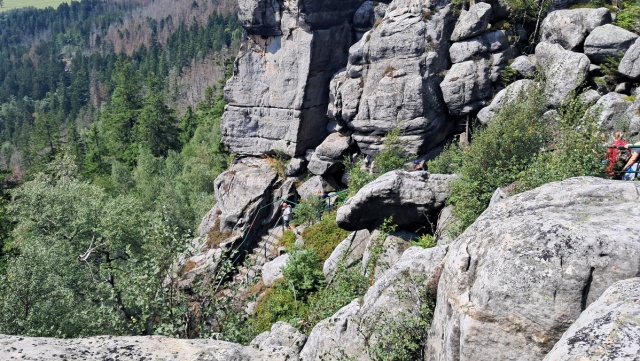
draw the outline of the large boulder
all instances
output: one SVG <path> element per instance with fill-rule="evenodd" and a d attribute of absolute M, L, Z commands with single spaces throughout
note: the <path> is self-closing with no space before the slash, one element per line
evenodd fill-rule
<path fill-rule="evenodd" d="M 265 160 L 254 158 L 245 158 L 232 166 L 226 171 L 218 176 L 214 182 L 215 206 L 206 214 L 198 228 L 199 236 L 205 236 L 216 228 L 223 233 L 243 234 L 250 226 L 259 208 L 268 202 L 268 197 L 264 197 L 272 187 L 277 179 L 277 173 Z"/>
<path fill-rule="evenodd" d="M 638 38 L 629 48 L 625 53 L 619 65 L 618 70 L 621 74 L 631 79 L 636 80 L 640 80 L 640 38 Z"/>
<path fill-rule="evenodd" d="M 280 151 L 292 156 L 303 155 L 307 149 L 316 147 L 326 136 L 327 117 L 326 112 L 329 100 L 328 87 L 331 78 L 346 62 L 349 48 L 354 41 L 352 19 L 363 0 L 347 0 L 298 3 L 291 1 L 257 0 L 243 0 L 240 4 L 242 22 L 249 35 L 244 41 L 235 62 L 234 75 L 226 84 L 224 94 L 228 104 L 222 119 L 221 129 L 224 143 L 235 153 L 250 155 L 259 155 L 270 152 Z"/>
<path fill-rule="evenodd" d="M 580 360 L 610 360 L 629 361 L 638 360 L 640 353 L 640 277 L 616 282 L 583 312 L 577 320 L 564 334 L 544 360 L 549 361 Z"/>
<path fill-rule="evenodd" d="M 382 224 L 385 219 L 393 217 L 393 222 L 401 229 L 417 229 L 426 225 L 428 220 L 437 216 L 438 212 L 444 205 L 445 201 L 449 194 L 450 183 L 454 176 L 450 175 L 429 174 L 423 171 L 409 172 L 396 170 L 384 174 L 374 181 L 365 186 L 349 199 L 338 209 L 336 221 L 341 228 L 353 231 L 363 229 L 373 229 Z"/>
<path fill-rule="evenodd" d="M 541 360 L 587 307 L 600 297 L 607 288 L 617 281 L 635 277 L 640 273 L 640 223 L 629 215 L 640 213 L 640 186 L 635 182 L 624 182 L 588 177 L 579 177 L 549 184 L 508 198 L 490 207 L 450 246 L 438 288 L 437 303 L 429 335 L 427 356 L 429 360 Z"/>
<path fill-rule="evenodd" d="M 344 267 L 349 268 L 361 261 L 366 248 L 369 242 L 371 235 L 368 230 L 365 229 L 353 232 L 340 243 L 338 244 L 329 257 L 324 263 L 323 268 L 323 272 L 327 281 L 331 281 L 341 263 Z"/>
<path fill-rule="evenodd" d="M 535 74 L 535 66 L 527 56 L 523 55 L 514 59 L 510 66 L 513 69 L 518 72 L 519 75 L 526 78 L 532 78 Z"/>
<path fill-rule="evenodd" d="M 552 43 L 557 43 L 567 50 L 576 51 L 583 43 L 590 32 L 597 27 L 606 24 L 611 23 L 612 19 L 610 11 L 605 8 L 592 9 L 586 8 L 581 9 L 561 10 L 551 12 L 545 18 L 542 23 L 540 31 L 540 41 Z"/>
<path fill-rule="evenodd" d="M 412 246 L 412 242 L 416 237 L 415 233 L 407 232 L 394 232 L 390 234 L 386 234 L 379 230 L 375 230 L 371 234 L 362 257 L 362 274 L 366 276 L 371 280 L 376 280 L 395 264 L 399 261 L 405 250 Z"/>
<path fill-rule="evenodd" d="M 451 36 L 451 41 L 458 41 L 470 38 L 482 33 L 487 29 L 492 15 L 492 8 L 490 4 L 483 2 L 479 2 L 469 7 L 468 11 L 464 10 L 463 9 L 457 21 L 453 32 Z"/>
<path fill-rule="evenodd" d="M 631 102 L 625 101 L 625 97 L 624 95 L 612 92 L 600 97 L 596 103 L 588 109 L 588 114 L 597 117 L 600 127 L 607 132 L 612 132 L 615 130 L 625 129 L 629 125 L 624 123 L 629 120 L 626 113 L 627 109 L 632 105 Z"/>
<path fill-rule="evenodd" d="M 595 28 L 587 37 L 584 44 L 584 53 L 595 63 L 599 64 L 604 62 L 610 58 L 621 58 L 630 46 L 638 39 L 638 35 L 622 28 L 611 24 L 607 24 Z"/>
<path fill-rule="evenodd" d="M 355 300 L 332 316 L 318 323 L 313 329 L 300 355 L 302 361 L 339 360 L 346 359 L 360 361 L 371 360 L 370 347 L 379 343 L 386 338 L 395 336 L 402 337 L 404 343 L 409 341 L 402 332 L 404 326 L 415 325 L 420 329 L 425 316 L 423 312 L 434 293 L 442 265 L 442 261 L 446 253 L 445 248 L 437 247 L 426 249 L 412 247 L 405 251 L 400 260 L 378 279 L 361 300 Z M 387 354 L 392 350 L 386 349 Z"/>
<path fill-rule="evenodd" d="M 403 150 L 408 154 L 422 153 L 432 148 L 447 137 L 452 129 L 454 123 L 449 120 L 438 84 L 441 80 L 440 75 L 448 66 L 449 37 L 455 21 L 452 9 L 446 2 L 430 3 L 414 0 L 392 2 L 383 20 L 377 22 L 349 51 L 349 57 L 346 69 L 336 74 L 330 84 L 330 101 L 328 115 L 344 128 L 353 131 L 353 138 L 362 152 L 375 155 L 382 147 L 386 134 L 395 128 L 400 130 L 400 141 L 403 145 Z"/>
<path fill-rule="evenodd" d="M 266 331 L 258 335 L 251 341 L 250 346 L 251 346 L 266 354 L 280 354 L 287 357 L 282 360 L 294 360 L 298 359 L 301 350 L 308 337 L 289 324 L 281 321 L 279 321 L 273 324 L 270 331 Z"/>
<path fill-rule="evenodd" d="M 493 89 L 490 74 L 492 63 L 486 59 L 481 59 L 476 61 L 472 60 L 454 64 L 448 72 L 440 85 L 443 94 L 444 100 L 449 110 L 450 114 L 457 116 L 467 115 L 480 109 L 484 106 L 493 93 Z"/>
<path fill-rule="evenodd" d="M 340 165 L 345 155 L 347 155 L 352 143 L 351 137 L 342 135 L 339 133 L 332 133 L 316 148 L 308 165 L 309 171 L 316 175 L 324 175 L 334 172 Z"/>
<path fill-rule="evenodd" d="M 110 336 L 102 336 L 72 339 L 44 338 L 0 335 L 0 360 L 26 360 L 33 361 L 70 360 L 98 361 L 109 360 L 170 360 L 175 361 L 182 360 L 205 361 L 215 360 L 220 361 L 248 361 L 261 360 L 282 361 L 289 360 L 287 351 L 281 350 L 260 351 L 250 347 L 228 342 L 206 339 L 180 339 L 158 336 L 116 337 Z"/>
<path fill-rule="evenodd" d="M 560 45 L 542 42 L 535 47 L 536 65 L 539 71 L 543 73 L 545 77 L 545 92 L 549 105 L 556 107 L 560 106 L 565 98 L 579 87 L 586 79 L 589 71 L 590 61 L 584 54 L 578 53 L 563 49 Z"/>
<path fill-rule="evenodd" d="M 263 284 L 267 287 L 271 287 L 279 280 L 284 278 L 283 269 L 287 264 L 291 254 L 284 254 L 266 263 L 262 267 L 262 280 Z"/>
<path fill-rule="evenodd" d="M 477 119 L 483 124 L 487 124 L 502 107 L 506 103 L 516 100 L 522 94 L 530 91 L 535 84 L 534 80 L 524 79 L 523 80 L 519 80 L 511 84 L 504 89 L 497 93 L 489 105 L 480 110 L 477 115 Z"/>

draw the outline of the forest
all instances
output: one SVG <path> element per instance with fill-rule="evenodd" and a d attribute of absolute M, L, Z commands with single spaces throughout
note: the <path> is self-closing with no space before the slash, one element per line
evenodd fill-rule
<path fill-rule="evenodd" d="M 220 145 L 219 123 L 224 104 L 220 90 L 230 70 L 242 33 L 236 14 L 228 6 L 232 2 L 204 0 L 169 7 L 175 14 L 166 13 L 164 2 L 83 0 L 44 9 L 27 8 L 0 13 L 0 165 L 2 169 L 2 202 L 0 211 L 0 333 L 66 337 L 99 334 L 178 334 L 175 324 L 183 321 L 178 314 L 186 312 L 185 296 L 172 294 L 162 280 L 175 255 L 186 247 L 190 234 L 213 201 L 213 180 L 227 165 L 229 155 Z M 186 104 L 176 84 L 192 65 L 212 60 L 213 67 L 206 91 L 197 104 Z M 136 43 L 137 49 L 127 52 Z"/>

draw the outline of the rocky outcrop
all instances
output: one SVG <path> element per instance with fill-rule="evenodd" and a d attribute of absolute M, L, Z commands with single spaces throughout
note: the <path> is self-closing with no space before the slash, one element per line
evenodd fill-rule
<path fill-rule="evenodd" d="M 347 155 L 352 143 L 351 137 L 345 136 L 338 133 L 332 133 L 315 149 L 308 166 L 309 171 L 316 175 L 323 175 L 335 172 L 340 166 L 345 155 Z"/>
<path fill-rule="evenodd" d="M 588 360 L 624 360 L 629 361 L 638 360 L 640 352 L 640 278 L 633 278 L 615 283 L 584 311 L 576 321 L 564 334 L 551 351 L 544 359 L 545 361 Z"/>
<path fill-rule="evenodd" d="M 225 98 L 228 103 L 222 121 L 223 142 L 228 145 L 231 151 L 242 154 L 258 155 L 279 150 L 291 156 L 303 155 L 306 150 L 320 144 L 326 135 L 328 94 L 328 85 L 332 75 L 346 63 L 348 49 L 355 39 L 351 21 L 362 0 L 349 0 L 299 3 L 295 1 L 255 0 L 243 0 L 240 5 L 240 17 L 250 36 L 245 39 L 235 64 L 234 75 L 225 86 Z"/>
<path fill-rule="evenodd" d="M 599 119 L 599 124 L 604 131 L 611 132 L 620 129 L 622 124 L 627 120 L 626 110 L 631 106 L 630 102 L 625 101 L 625 95 L 614 93 L 609 93 L 597 99 L 599 100 L 588 110 L 588 114 L 595 116 Z"/>
<path fill-rule="evenodd" d="M 586 39 L 584 45 L 584 53 L 595 63 L 600 64 L 604 62 L 609 58 L 621 58 L 629 47 L 638 39 L 638 35 L 615 25 L 607 24 L 598 27 L 593 30 Z"/>
<path fill-rule="evenodd" d="M 216 204 L 205 216 L 197 230 L 200 236 L 207 236 L 216 226 L 221 233 L 242 234 L 247 230 L 258 209 L 269 201 L 264 196 L 274 184 L 277 178 L 276 172 L 265 160 L 253 158 L 244 158 L 216 178 L 214 188 Z"/>
<path fill-rule="evenodd" d="M 370 360 L 368 345 L 374 345 L 387 335 L 397 333 L 402 326 L 415 322 L 425 315 L 420 315 L 420 310 L 434 290 L 439 278 L 442 261 L 446 253 L 444 248 L 438 247 L 427 249 L 413 247 L 406 250 L 399 261 L 379 278 L 367 292 L 362 301 L 356 300 L 339 310 L 335 315 L 320 322 L 313 329 L 300 355 L 302 361 L 321 360 Z"/>
<path fill-rule="evenodd" d="M 346 69 L 335 75 L 330 86 L 330 104 L 328 114 L 343 128 L 353 131 L 353 138 L 362 152 L 372 154 L 380 150 L 386 133 L 396 128 L 400 130 L 400 141 L 406 154 L 421 153 L 435 146 L 449 134 L 452 124 L 449 120 L 439 87 L 440 75 L 448 66 L 449 39 L 454 23 L 453 11 L 444 3 L 427 3 L 420 1 L 393 1 L 389 7 L 384 19 L 380 21 L 355 44 L 350 49 Z"/>
<path fill-rule="evenodd" d="M 547 98 L 547 103 L 554 107 L 558 107 L 566 97 L 574 91 L 586 80 L 588 75 L 590 62 L 586 55 L 565 50 L 560 45 L 541 42 L 536 47 L 535 51 L 537 68 L 545 75 L 545 94 Z"/>
<path fill-rule="evenodd" d="M 270 331 L 265 331 L 252 340 L 250 345 L 265 354 L 270 355 L 282 355 L 282 360 L 297 360 L 300 352 L 308 337 L 287 323 L 279 321 L 273 324 Z"/>
<path fill-rule="evenodd" d="M 382 224 L 385 219 L 393 217 L 393 223 L 402 229 L 416 229 L 428 225 L 427 220 L 436 217 L 449 194 L 449 185 L 454 176 L 446 175 L 431 174 L 421 171 L 412 172 L 400 171 L 390 171 L 364 187 L 348 200 L 338 209 L 336 221 L 341 228 L 349 230 L 373 229 Z"/>
<path fill-rule="evenodd" d="M 522 55 L 514 59 L 514 60 L 510 65 L 511 68 L 518 72 L 520 76 L 527 78 L 533 77 L 535 74 L 535 66 L 527 56 Z"/>
<path fill-rule="evenodd" d="M 428 360 L 541 360 L 587 307 L 600 297 L 607 288 L 617 281 L 635 277 L 640 273 L 640 224 L 628 214 L 640 213 L 640 186 L 634 182 L 622 182 L 586 177 L 582 177 L 544 185 L 536 189 L 510 197 L 488 208 L 449 248 L 438 289 L 437 303 L 429 335 Z"/>
<path fill-rule="evenodd" d="M 503 106 L 505 104 L 515 100 L 527 93 L 535 86 L 535 82 L 531 80 L 525 79 L 523 80 L 519 80 L 511 84 L 504 89 L 497 93 L 489 105 L 483 108 L 478 112 L 477 117 L 478 121 L 483 124 L 487 124 Z"/>
<path fill-rule="evenodd" d="M 253 348 L 227 342 L 208 339 L 191 340 L 185 339 L 176 339 L 158 336 L 124 337 L 103 336 L 86 338 L 68 339 L 42 338 L 0 335 L 0 359 L 7 360 L 49 361 L 59 359 L 91 361 L 118 360 L 175 360 L 208 361 L 212 360 L 225 361 L 245 361 L 264 360 L 281 361 L 290 360 L 285 352 L 279 351 L 267 352 L 259 351 Z"/>
<path fill-rule="evenodd" d="M 463 9 L 457 21 L 453 32 L 451 35 L 451 41 L 457 41 L 467 39 L 482 33 L 487 30 L 492 14 L 492 8 L 490 4 L 483 2 L 479 2 L 469 7 L 469 11 Z"/>
<path fill-rule="evenodd" d="M 629 48 L 625 53 L 622 59 L 619 64 L 618 71 L 625 76 L 631 79 L 636 80 L 640 79 L 640 38 L 638 38 Z"/>
<path fill-rule="evenodd" d="M 492 95 L 493 91 L 490 74 L 492 64 L 486 59 L 481 59 L 477 61 L 472 60 L 454 64 L 448 72 L 440 86 L 442 90 L 443 96 L 451 114 L 459 116 L 467 115 L 482 108 L 486 104 L 486 100 Z"/>
<path fill-rule="evenodd" d="M 265 263 L 262 267 L 261 271 L 263 284 L 267 287 L 272 287 L 276 281 L 283 278 L 283 269 L 286 265 L 290 257 L 290 254 L 285 254 L 278 257 L 269 262 Z"/>
<path fill-rule="evenodd" d="M 417 238 L 415 234 L 408 232 L 394 232 L 390 234 L 384 234 L 381 230 L 376 230 L 371 233 L 370 239 L 368 241 L 362 257 L 362 274 L 373 280 L 377 280 L 391 267 L 399 261 L 405 250 L 412 246 L 411 241 Z"/>
<path fill-rule="evenodd" d="M 612 19 L 610 11 L 605 8 L 592 9 L 585 8 L 581 9 L 561 10 L 552 12 L 546 16 L 542 23 L 540 31 L 540 41 L 559 44 L 565 49 L 575 51 L 583 44 L 588 34 L 596 27 L 610 23 Z"/>
<path fill-rule="evenodd" d="M 366 248 L 369 242 L 371 235 L 368 230 L 365 229 L 353 232 L 342 241 L 333 251 L 329 257 L 325 262 L 323 266 L 323 272 L 328 282 L 332 280 L 341 262 L 344 267 L 348 268 L 361 261 Z"/>

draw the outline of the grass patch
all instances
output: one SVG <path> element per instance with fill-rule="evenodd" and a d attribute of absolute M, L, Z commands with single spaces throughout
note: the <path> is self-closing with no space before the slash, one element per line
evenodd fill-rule
<path fill-rule="evenodd" d="M 285 230 L 283 235 L 279 242 L 280 246 L 285 248 L 287 252 L 291 252 L 293 249 L 296 241 L 296 237 L 295 233 L 291 230 L 287 229 L 288 230 Z"/>
<path fill-rule="evenodd" d="M 12 10 L 21 8 L 32 7 L 42 9 L 49 7 L 56 9 L 60 4 L 65 3 L 71 4 L 71 0 L 4 0 L 4 5 L 0 8 L 0 12 Z"/>
<path fill-rule="evenodd" d="M 339 228 L 336 222 L 336 212 L 330 212 L 324 214 L 321 221 L 309 227 L 303 232 L 302 236 L 304 240 L 305 248 L 310 249 L 315 251 L 323 262 L 329 257 L 337 245 L 348 236 L 351 232 Z"/>

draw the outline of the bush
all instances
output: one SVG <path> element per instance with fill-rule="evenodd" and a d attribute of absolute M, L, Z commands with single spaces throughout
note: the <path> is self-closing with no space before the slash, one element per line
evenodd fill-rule
<path fill-rule="evenodd" d="M 320 220 L 325 207 L 325 203 L 323 199 L 317 196 L 310 196 L 298 203 L 293 210 L 293 221 L 295 224 L 310 225 Z"/>
<path fill-rule="evenodd" d="M 292 230 L 286 229 L 288 230 L 285 230 L 282 237 L 279 242 L 279 245 L 287 250 L 287 252 L 291 252 L 293 249 L 295 245 L 296 240 L 296 236 L 294 232 Z"/>
<path fill-rule="evenodd" d="M 632 0 L 630 1 L 623 1 L 622 10 L 618 12 L 614 24 L 621 27 L 625 29 L 636 33 L 640 31 L 640 1 L 636 0 Z"/>
<path fill-rule="evenodd" d="M 462 165 L 460 169 L 460 176 L 454 182 L 452 186 L 452 194 L 449 200 L 454 207 L 454 214 L 460 221 L 460 232 L 470 225 L 488 205 L 492 195 L 496 188 L 511 184 L 519 178 L 520 173 L 524 172 L 539 150 L 548 141 L 549 133 L 541 121 L 544 108 L 544 96 L 542 90 L 537 88 L 522 92 L 514 101 L 504 105 L 485 129 L 479 131 L 474 135 L 472 143 L 462 151 Z"/>
<path fill-rule="evenodd" d="M 427 162 L 427 168 L 430 173 L 441 174 L 453 174 L 458 172 L 462 166 L 463 154 L 461 149 L 456 143 L 449 143 L 436 158 Z"/>
<path fill-rule="evenodd" d="M 348 236 L 350 232 L 342 229 L 338 227 L 335 220 L 336 216 L 335 212 L 328 213 L 325 213 L 321 221 L 308 228 L 303 232 L 302 236 L 304 240 L 305 246 L 308 249 L 314 250 L 323 262 L 329 257 L 337 245 Z"/>
<path fill-rule="evenodd" d="M 296 251 L 292 254 L 283 270 L 283 274 L 287 282 L 292 289 L 297 299 L 306 299 L 309 294 L 318 290 L 324 284 L 325 280 L 324 274 L 322 270 L 322 262 L 314 250 L 307 249 Z"/>
<path fill-rule="evenodd" d="M 301 319 L 299 315 L 304 313 L 305 304 L 296 300 L 293 293 L 284 279 L 276 283 L 273 288 L 267 290 L 256 306 L 254 317 L 250 320 L 257 332 L 269 331 L 274 323 L 278 321 L 284 321 L 296 325 Z"/>

